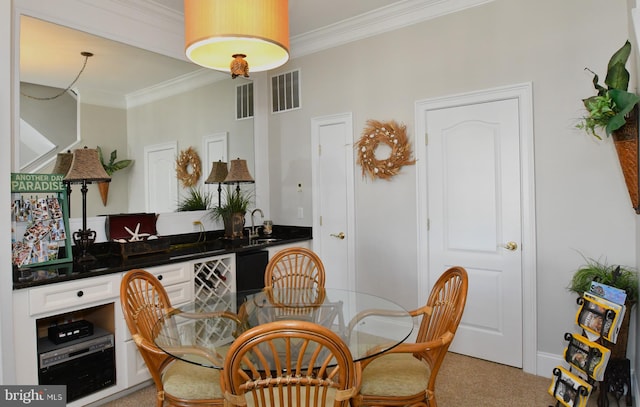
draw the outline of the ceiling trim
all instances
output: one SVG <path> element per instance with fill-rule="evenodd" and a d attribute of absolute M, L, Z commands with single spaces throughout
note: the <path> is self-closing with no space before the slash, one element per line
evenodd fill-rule
<path fill-rule="evenodd" d="M 227 76 L 222 76 L 212 75 L 210 70 L 204 68 L 193 72 L 173 79 L 126 95 L 126 108 L 131 108 L 192 90 L 227 78 Z"/>
<path fill-rule="evenodd" d="M 392 4 L 352 18 L 312 31 L 291 38 L 291 57 L 296 58 L 355 41 L 363 39 L 463 10 L 488 3 L 495 0 L 408 0 Z"/>

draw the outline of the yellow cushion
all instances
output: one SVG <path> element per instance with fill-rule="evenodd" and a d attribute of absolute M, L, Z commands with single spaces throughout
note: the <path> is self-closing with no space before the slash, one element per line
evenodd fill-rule
<path fill-rule="evenodd" d="M 163 376 L 163 382 L 165 391 L 175 397 L 187 399 L 223 399 L 223 394 L 220 387 L 220 371 L 217 369 L 198 366 L 194 364 L 177 360 L 168 367 Z"/>
<path fill-rule="evenodd" d="M 392 353 L 378 358 L 369 364 L 363 371 L 360 393 L 364 395 L 379 396 L 391 396 L 396 397 L 409 396 L 421 393 L 426 390 L 431 371 L 428 365 L 424 362 L 414 357 L 410 354 Z"/>

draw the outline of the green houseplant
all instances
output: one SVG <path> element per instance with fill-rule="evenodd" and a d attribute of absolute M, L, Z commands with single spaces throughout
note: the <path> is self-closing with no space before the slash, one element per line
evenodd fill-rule
<path fill-rule="evenodd" d="M 212 197 L 210 193 L 203 192 L 198 188 L 193 188 L 193 187 L 189 189 L 186 197 L 185 197 L 178 203 L 177 210 L 178 212 L 189 211 L 207 210 L 210 206 L 212 201 Z"/>
<path fill-rule="evenodd" d="M 626 358 L 629 325 L 631 309 L 637 301 L 638 297 L 638 275 L 637 271 L 631 268 L 623 266 L 612 265 L 592 259 L 585 259 L 586 263 L 578 268 L 573 275 L 570 283 L 567 288 L 574 293 L 581 295 L 590 289 L 591 282 L 595 281 L 624 290 L 627 294 L 626 303 L 626 310 L 618 336 L 618 340 L 613 344 L 603 340 L 603 344 L 611 349 L 612 352 L 611 357 L 615 359 L 622 359 Z"/>
<path fill-rule="evenodd" d="M 573 292 L 579 295 L 590 289 L 591 282 L 595 281 L 624 290 L 627 294 L 627 300 L 631 303 L 636 303 L 638 296 L 638 272 L 631 268 L 623 266 L 612 265 L 597 260 L 585 258 L 585 264 L 581 266 L 574 272 L 568 289 Z"/>
<path fill-rule="evenodd" d="M 631 43 L 627 40 L 623 46 L 613 54 L 608 64 L 606 76 L 604 82 L 605 86 L 599 85 L 599 76 L 589 69 L 585 68 L 594 75 L 592 83 L 598 94 L 582 100 L 588 113 L 577 126 L 599 139 L 603 138 L 598 134 L 598 130 L 604 130 L 607 137 L 620 128 L 626 123 L 626 117 L 639 102 L 640 98 L 637 94 L 628 92 L 628 87 L 630 75 L 625 66 L 631 52 Z"/>
<path fill-rule="evenodd" d="M 211 217 L 215 220 L 222 219 L 225 229 L 225 237 L 234 239 L 242 237 L 245 220 L 245 215 L 250 204 L 251 200 L 251 195 L 238 189 L 231 191 L 228 187 L 225 194 L 225 200 L 223 204 L 210 209 Z"/>
<path fill-rule="evenodd" d="M 133 160 L 128 159 L 116 161 L 117 159 L 117 150 L 112 151 L 108 162 L 105 160 L 100 146 L 95 147 L 97 148 L 99 159 L 106 173 L 110 176 L 116 171 L 126 168 L 132 164 Z M 109 186 L 109 182 L 99 182 L 98 185 L 103 203 L 106 207 L 108 196 Z"/>

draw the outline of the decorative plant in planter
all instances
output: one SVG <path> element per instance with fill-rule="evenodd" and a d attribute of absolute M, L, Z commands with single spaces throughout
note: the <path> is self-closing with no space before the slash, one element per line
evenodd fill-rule
<path fill-rule="evenodd" d="M 109 176 L 112 176 L 113 173 L 119 170 L 126 168 L 132 164 L 133 160 L 128 159 L 116 161 L 117 157 L 117 150 L 111 151 L 109 162 L 105 161 L 101 148 L 98 146 L 95 148 L 97 149 L 100 161 L 103 167 Z M 109 186 L 109 182 L 99 182 L 98 185 L 103 203 L 106 207 L 108 196 Z"/>
<path fill-rule="evenodd" d="M 591 282 L 595 281 L 624 290 L 627 294 L 626 303 L 626 311 L 615 346 L 606 342 L 604 345 L 612 349 L 612 358 L 622 359 L 626 358 L 629 320 L 632 308 L 638 300 L 638 275 L 637 271 L 629 267 L 612 265 L 592 259 L 585 259 L 586 263 L 578 268 L 573 275 L 570 285 L 567 288 L 571 291 L 581 296 L 585 291 L 589 291 Z"/>
<path fill-rule="evenodd" d="M 179 212 L 189 211 L 208 210 L 212 202 L 212 197 L 210 193 L 203 193 L 199 188 L 195 188 L 191 187 L 187 195 L 183 200 L 178 203 L 177 210 Z"/>
<path fill-rule="evenodd" d="M 225 237 L 233 239 L 240 238 L 243 236 L 243 229 L 245 222 L 245 215 L 251 201 L 251 195 L 237 189 L 232 192 L 228 187 L 225 194 L 225 201 L 221 206 L 213 207 L 210 211 L 211 217 L 215 220 L 222 219 L 225 227 Z"/>
<path fill-rule="evenodd" d="M 628 92 L 628 87 L 630 75 L 625 66 L 631 52 L 631 43 L 627 40 L 624 45 L 614 53 L 608 64 L 605 82 L 605 86 L 600 85 L 598 75 L 586 68 L 590 72 L 594 74 L 593 84 L 598 94 L 582 101 L 588 113 L 577 126 L 599 139 L 603 139 L 597 132 L 603 130 L 607 136 L 612 135 L 630 197 L 636 213 L 640 213 L 640 205 L 638 191 L 638 106 L 640 96 L 634 93 Z"/>

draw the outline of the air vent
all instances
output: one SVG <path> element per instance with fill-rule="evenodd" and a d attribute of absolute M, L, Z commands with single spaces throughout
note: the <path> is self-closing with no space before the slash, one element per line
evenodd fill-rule
<path fill-rule="evenodd" d="M 272 111 L 273 113 L 286 111 L 300 108 L 300 70 L 296 70 L 272 77 L 271 81 L 272 85 Z"/>
<path fill-rule="evenodd" d="M 253 99 L 253 83 L 252 82 L 236 86 L 236 119 L 238 120 L 247 118 L 251 118 L 254 116 Z"/>

